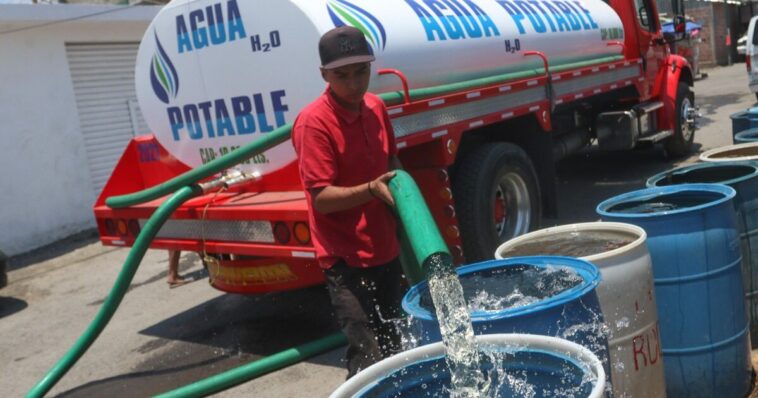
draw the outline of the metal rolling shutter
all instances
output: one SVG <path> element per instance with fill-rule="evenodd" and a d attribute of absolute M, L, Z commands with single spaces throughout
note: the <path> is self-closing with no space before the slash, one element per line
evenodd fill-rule
<path fill-rule="evenodd" d="M 137 104 L 134 80 L 134 68 L 139 43 L 66 43 L 66 50 L 77 106 L 81 130 L 84 138 L 91 180 L 94 188 L 93 199 L 99 194 L 126 146 L 133 136 L 147 133 L 148 129 Z"/>

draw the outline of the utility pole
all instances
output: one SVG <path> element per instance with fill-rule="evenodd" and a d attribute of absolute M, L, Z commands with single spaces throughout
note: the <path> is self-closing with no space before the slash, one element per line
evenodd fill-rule
<path fill-rule="evenodd" d="M 732 65 L 732 51 L 731 28 L 731 14 L 727 0 L 724 0 L 725 15 L 726 25 L 726 40 L 727 62 L 727 66 Z"/>

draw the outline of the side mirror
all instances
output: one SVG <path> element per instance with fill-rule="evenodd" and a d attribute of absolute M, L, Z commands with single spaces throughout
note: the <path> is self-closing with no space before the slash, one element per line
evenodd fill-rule
<path fill-rule="evenodd" d="M 673 21 L 674 25 L 674 30 L 675 40 L 683 40 L 686 36 L 686 21 L 683 15 L 680 15 L 675 16 Z"/>

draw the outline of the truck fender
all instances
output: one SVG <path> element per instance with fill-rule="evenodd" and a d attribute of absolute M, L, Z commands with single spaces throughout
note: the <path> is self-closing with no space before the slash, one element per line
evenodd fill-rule
<path fill-rule="evenodd" d="M 693 77 L 691 67 L 687 60 L 682 56 L 670 54 L 667 58 L 664 73 L 661 79 L 663 86 L 659 92 L 661 93 L 661 100 L 664 105 L 658 113 L 659 129 L 673 129 L 675 125 L 676 105 L 677 89 L 679 84 L 686 84 L 692 87 L 693 81 Z"/>

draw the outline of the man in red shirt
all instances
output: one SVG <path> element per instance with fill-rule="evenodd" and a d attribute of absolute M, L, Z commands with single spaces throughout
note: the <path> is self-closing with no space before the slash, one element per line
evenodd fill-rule
<path fill-rule="evenodd" d="M 390 170 L 398 167 L 393 129 L 383 103 L 378 97 L 367 92 L 373 55 L 363 34 L 356 28 L 343 26 L 325 33 L 319 43 L 322 77 L 328 84 L 327 91 L 301 111 L 294 124 L 292 138 L 299 162 L 300 174 L 309 208 L 309 222 L 319 264 L 323 268 L 332 304 L 341 327 L 348 340 L 347 358 L 348 378 L 399 348 L 399 338 L 395 325 L 389 320 L 402 316 L 400 304 L 406 285 L 398 259 L 399 251 L 395 220 L 390 208 L 395 203 L 387 184 L 394 175 Z"/>

